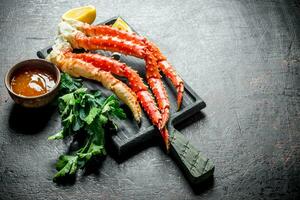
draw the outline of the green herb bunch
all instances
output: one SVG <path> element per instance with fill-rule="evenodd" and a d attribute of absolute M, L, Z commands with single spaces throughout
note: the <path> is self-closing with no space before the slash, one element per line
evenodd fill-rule
<path fill-rule="evenodd" d="M 111 123 L 114 116 L 123 120 L 126 116 L 124 112 L 120 107 L 119 100 L 113 95 L 106 98 L 102 97 L 100 91 L 90 91 L 82 85 L 82 81 L 79 79 L 74 79 L 67 74 L 63 73 L 61 79 L 60 91 L 58 101 L 58 106 L 63 128 L 56 134 L 49 137 L 48 139 L 51 140 L 63 139 L 69 136 L 73 136 L 79 133 L 84 134 L 84 141 L 82 147 L 81 147 L 68 155 L 61 155 L 55 167 L 58 171 L 55 175 L 53 180 L 56 181 L 63 177 L 74 175 L 79 168 L 84 168 L 93 157 L 106 155 L 104 144 L 105 137 L 104 136 L 105 132 L 104 128 L 106 124 L 115 124 Z"/>

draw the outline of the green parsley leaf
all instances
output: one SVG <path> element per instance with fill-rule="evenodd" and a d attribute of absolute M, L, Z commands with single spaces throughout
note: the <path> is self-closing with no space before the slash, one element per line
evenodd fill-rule
<path fill-rule="evenodd" d="M 64 137 L 64 130 L 63 129 L 57 133 L 56 134 L 49 137 L 48 136 L 48 140 L 52 140 L 63 139 Z"/>
<path fill-rule="evenodd" d="M 67 176 L 74 175 L 76 172 L 77 168 L 78 156 L 73 156 L 64 155 L 60 156 L 58 161 L 56 164 L 56 168 L 58 171 L 55 175 L 53 179 L 53 181 L 55 181 L 56 182 L 59 178 Z"/>
<path fill-rule="evenodd" d="M 110 125 L 114 128 L 116 128 L 115 124 L 111 119 L 115 117 L 122 119 L 126 117 L 125 113 L 120 106 L 119 100 L 113 95 L 106 98 L 102 97 L 100 91 L 88 91 L 87 88 L 82 87 L 82 82 L 78 79 L 72 79 L 69 75 L 62 73 L 60 89 L 60 96 L 58 99 L 58 108 L 61 118 L 63 129 L 54 135 L 47 138 L 50 140 L 62 139 L 76 134 L 84 132 L 85 139 L 82 147 L 78 147 L 77 151 L 70 152 L 70 155 L 64 155 L 60 156 L 57 162 L 56 167 L 58 171 L 55 175 L 53 180 L 56 181 L 60 178 L 67 176 L 74 175 L 79 168 L 84 168 L 90 160 L 97 156 L 102 156 L 106 155 L 105 144 L 105 131 L 103 127 Z"/>
<path fill-rule="evenodd" d="M 89 113 L 85 118 L 84 120 L 87 124 L 91 124 L 96 116 L 98 115 L 101 110 L 101 109 L 96 107 L 92 107 Z"/>

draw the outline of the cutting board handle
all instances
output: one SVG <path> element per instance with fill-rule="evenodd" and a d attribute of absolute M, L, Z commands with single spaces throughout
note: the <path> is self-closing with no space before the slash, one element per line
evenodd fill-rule
<path fill-rule="evenodd" d="M 213 175 L 214 169 L 215 168 L 213 162 L 207 158 L 188 141 L 179 131 L 173 127 L 169 129 L 170 133 L 170 154 L 175 160 L 183 170 L 186 176 L 191 183 L 196 184 L 200 183 L 204 181 Z"/>

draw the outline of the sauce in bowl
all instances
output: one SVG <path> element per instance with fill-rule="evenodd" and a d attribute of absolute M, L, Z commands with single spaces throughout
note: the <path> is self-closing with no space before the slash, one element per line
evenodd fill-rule
<path fill-rule="evenodd" d="M 37 66 L 38 67 L 23 67 L 17 70 L 13 75 L 11 81 L 11 89 L 17 94 L 30 97 L 34 96 L 38 96 L 46 93 L 53 89 L 55 87 L 56 83 L 55 75 L 49 70 L 45 69 L 42 68 Z"/>

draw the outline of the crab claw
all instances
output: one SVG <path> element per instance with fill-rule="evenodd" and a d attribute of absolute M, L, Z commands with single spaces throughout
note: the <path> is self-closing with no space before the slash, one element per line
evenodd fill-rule
<path fill-rule="evenodd" d="M 166 127 L 164 127 L 164 128 L 160 130 L 161 135 L 163 138 L 166 148 L 167 152 L 169 152 L 170 144 L 169 139 L 169 135 L 168 131 Z"/>

